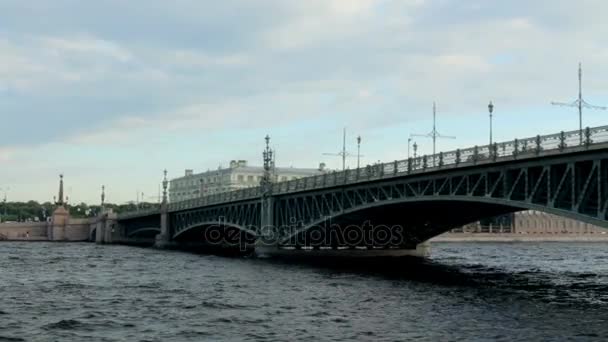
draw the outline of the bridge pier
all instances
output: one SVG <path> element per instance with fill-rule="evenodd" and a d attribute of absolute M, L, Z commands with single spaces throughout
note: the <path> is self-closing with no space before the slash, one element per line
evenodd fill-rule
<path fill-rule="evenodd" d="M 167 175 L 167 170 L 164 170 L 163 189 L 163 197 L 160 208 L 160 234 L 156 235 L 154 245 L 155 248 L 162 248 L 160 249 L 168 248 L 173 244 L 171 240 L 171 233 L 168 210 L 167 189 L 168 184 Z"/>
<path fill-rule="evenodd" d="M 105 235 L 105 231 L 104 214 L 102 213 L 98 218 L 98 219 L 95 224 L 96 225 L 95 232 L 96 230 L 95 237 L 95 243 L 98 244 L 103 244 L 104 242 Z"/>
<path fill-rule="evenodd" d="M 153 247 L 162 249 L 170 247 L 171 243 L 169 225 L 167 205 L 166 203 L 161 205 L 160 226 L 161 230 L 160 234 L 156 235 L 155 241 Z"/>
<path fill-rule="evenodd" d="M 113 243 L 115 236 L 115 229 L 117 225 L 117 214 L 110 209 L 103 211 L 101 215 L 100 215 L 96 224 L 96 231 L 95 242 L 98 244 L 109 244 Z"/>
<path fill-rule="evenodd" d="M 255 249 L 266 247 L 277 246 L 279 241 L 279 233 L 274 221 L 274 198 L 271 196 L 263 196 L 261 200 L 260 213 L 260 227 L 258 231 L 258 238 L 255 244 Z"/>

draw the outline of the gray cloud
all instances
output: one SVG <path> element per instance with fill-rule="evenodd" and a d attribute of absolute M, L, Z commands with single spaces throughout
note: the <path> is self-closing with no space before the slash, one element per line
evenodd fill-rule
<path fill-rule="evenodd" d="M 603 0 L 567 1 L 495 1 L 353 0 L 263 1 L 231 0 L 213 3 L 193 0 L 163 1 L 126 1 L 111 0 L 91 2 L 64 0 L 41 2 L 6 0 L 0 3 L 0 115 L 7 130 L 0 138 L 0 163 L 16 153 L 36 152 L 39 146 L 60 142 L 91 147 L 158 136 L 158 132 L 174 131 L 193 138 L 198 130 L 208 129 L 220 133 L 239 128 L 303 124 L 314 135 L 319 129 L 307 124 L 381 130 L 426 120 L 433 100 L 438 102 L 442 117 L 462 117 L 483 111 L 490 98 L 501 112 L 518 112 L 548 107 L 551 100 L 567 101 L 576 95 L 576 64 L 584 62 L 586 95 L 592 103 L 608 99 L 604 92 L 608 75 L 606 38 L 608 31 L 603 16 L 608 6 Z"/>

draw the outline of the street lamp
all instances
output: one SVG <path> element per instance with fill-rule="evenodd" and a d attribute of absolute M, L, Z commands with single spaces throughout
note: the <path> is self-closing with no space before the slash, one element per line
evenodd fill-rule
<path fill-rule="evenodd" d="M 410 147 L 412 139 L 411 137 L 409 138 L 408 139 L 407 153 L 407 157 L 409 160 L 410 156 Z"/>
<path fill-rule="evenodd" d="M 3 200 L 4 214 L 2 218 L 5 219 L 6 219 L 7 211 L 7 203 L 6 205 L 7 199 L 6 194 L 5 192 Z M 2 222 L 2 219 L 0 219 L 0 222 Z"/>
<path fill-rule="evenodd" d="M 360 167 L 360 149 L 361 141 L 362 139 L 360 135 L 357 138 L 357 146 L 358 150 L 357 155 L 357 169 L 361 168 Z"/>
<path fill-rule="evenodd" d="M 493 141 L 492 132 L 492 121 L 494 106 L 491 100 L 490 103 L 488 105 L 489 116 L 490 122 L 489 145 L 491 146 Z"/>
<path fill-rule="evenodd" d="M 6 220 L 7 212 L 7 191 L 10 190 L 10 187 L 5 187 L 7 188 L 0 188 L 0 191 L 2 191 L 4 192 L 3 203 L 4 214 L 2 218 L 5 220 Z M 2 222 L 2 219 L 0 219 L 0 222 Z"/>
<path fill-rule="evenodd" d="M 413 146 L 414 158 L 418 157 L 417 156 L 417 152 L 418 146 L 416 142 L 414 142 Z"/>

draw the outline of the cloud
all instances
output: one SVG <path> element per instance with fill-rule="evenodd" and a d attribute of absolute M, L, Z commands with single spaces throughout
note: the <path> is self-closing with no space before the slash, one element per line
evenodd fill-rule
<path fill-rule="evenodd" d="M 576 64 L 583 61 L 585 94 L 590 102 L 601 104 L 608 99 L 603 92 L 608 75 L 606 38 L 608 31 L 603 16 L 608 4 L 598 0 L 589 0 L 584 7 L 565 0 L 530 2 L 519 0 L 509 2 L 394 0 L 353 0 L 263 1 L 230 0 L 214 3 L 186 0 L 177 0 L 170 6 L 159 0 L 80 2 L 61 0 L 33 5 L 30 1 L 4 0 L 0 6 L 0 111 L 6 131 L 0 137 L 0 163 L 12 160 L 21 154 L 35 156 L 55 144 L 66 145 L 83 155 L 105 150 L 110 158 L 149 152 L 149 146 L 167 145 L 167 149 L 214 134 L 229 154 L 243 153 L 230 140 L 234 131 L 278 130 L 301 126 L 300 134 L 316 137 L 318 145 L 331 143 L 332 128 L 345 126 L 377 132 L 378 139 L 389 144 L 394 129 L 425 132 L 432 102 L 437 101 L 441 119 L 467 122 L 470 127 L 478 127 L 474 113 L 484 113 L 488 99 L 495 101 L 498 116 L 532 110 L 541 121 L 551 100 L 565 101 L 576 96 Z M 394 148 L 379 147 L 365 154 L 390 156 Z M 283 146 L 287 150 L 306 150 L 296 142 Z M 61 168 L 60 162 L 51 162 L 51 167 Z M 306 158 L 300 153 L 293 158 Z"/>

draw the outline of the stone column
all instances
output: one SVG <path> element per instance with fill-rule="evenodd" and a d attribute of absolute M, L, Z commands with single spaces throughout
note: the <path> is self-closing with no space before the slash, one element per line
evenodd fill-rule
<path fill-rule="evenodd" d="M 160 221 L 160 225 L 161 233 L 156 236 L 155 247 L 160 248 L 167 248 L 170 242 L 170 237 L 168 217 L 168 212 L 166 204 L 161 205 Z"/>
<path fill-rule="evenodd" d="M 97 222 L 96 223 L 96 238 L 95 242 L 98 244 L 102 244 L 106 241 L 104 240 L 105 236 L 105 222 L 106 220 L 105 213 L 102 213 L 98 218 Z"/>
<path fill-rule="evenodd" d="M 50 231 L 51 233 L 49 239 L 52 241 L 62 241 L 66 239 L 65 231 L 69 218 L 69 214 L 63 205 L 60 205 L 53 213 L 51 220 L 51 227 Z"/>
<path fill-rule="evenodd" d="M 104 226 L 104 243 L 109 244 L 113 243 L 114 238 L 115 234 L 115 228 L 117 221 L 117 214 L 112 211 L 112 209 L 109 209 L 106 213 L 105 217 Z"/>

